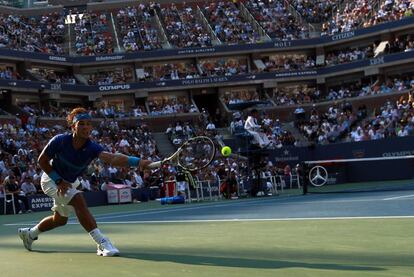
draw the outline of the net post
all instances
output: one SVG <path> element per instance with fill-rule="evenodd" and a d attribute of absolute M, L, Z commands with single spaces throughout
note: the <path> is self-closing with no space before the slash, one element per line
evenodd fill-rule
<path fill-rule="evenodd" d="M 302 161 L 300 164 L 300 165 L 302 169 L 302 175 L 303 185 L 302 187 L 303 195 L 306 195 L 308 192 L 309 177 L 308 179 L 309 171 L 309 166 L 306 162 Z"/>

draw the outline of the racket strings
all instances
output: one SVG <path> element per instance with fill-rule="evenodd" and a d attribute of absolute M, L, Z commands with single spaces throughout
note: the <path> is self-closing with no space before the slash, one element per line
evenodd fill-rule
<path fill-rule="evenodd" d="M 183 147 L 179 157 L 179 163 L 181 166 L 190 170 L 195 170 L 203 168 L 209 164 L 214 157 L 215 153 L 215 149 L 214 145 L 210 139 L 196 139 L 191 141 L 190 141 Z"/>

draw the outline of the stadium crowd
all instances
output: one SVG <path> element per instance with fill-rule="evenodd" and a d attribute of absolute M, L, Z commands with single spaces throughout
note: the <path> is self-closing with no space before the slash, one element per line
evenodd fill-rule
<path fill-rule="evenodd" d="M 154 2 L 148 5 L 142 3 L 135 7 L 129 6 L 116 12 L 117 26 L 122 39 L 122 43 L 126 52 L 135 52 L 141 50 L 149 51 L 150 50 L 154 50 L 162 48 L 161 41 L 159 37 L 159 32 L 153 22 L 155 13 L 153 8 L 157 6 Z"/>
<path fill-rule="evenodd" d="M 411 92 L 408 97 L 404 96 L 393 104 L 391 101 L 386 101 L 383 106 L 381 106 L 377 112 L 373 115 L 353 128 L 346 139 L 349 141 L 356 141 L 375 140 L 398 136 L 401 137 L 414 135 L 414 100 Z"/>
<path fill-rule="evenodd" d="M 186 113 L 194 113 L 198 112 L 197 107 L 193 104 L 191 104 L 187 97 L 183 96 L 184 97 L 169 97 L 155 97 L 151 99 L 146 103 L 148 103 L 149 113 L 151 115 L 163 115 L 167 114 Z"/>
<path fill-rule="evenodd" d="M 89 108 L 88 111 L 89 115 L 93 118 L 105 118 L 109 119 L 113 118 L 140 117 L 150 115 L 163 115 L 181 113 L 195 113 L 199 111 L 195 105 L 190 103 L 186 97 L 156 97 L 148 100 L 147 105 L 148 105 L 148 109 L 143 105 L 137 105 L 129 107 L 127 109 L 122 106 L 109 105 L 93 108 Z M 19 106 L 24 110 L 33 118 L 42 117 L 59 118 L 64 119 L 70 112 L 72 108 L 66 107 L 58 107 L 50 106 L 47 108 L 42 108 L 40 109 L 33 104 L 23 104 Z"/>
<path fill-rule="evenodd" d="M 54 70 L 50 70 L 43 68 L 38 68 L 35 70 L 30 70 L 30 73 L 41 82 L 45 82 L 59 84 L 69 84 L 73 85 L 77 84 L 77 81 L 75 77 L 71 74 L 64 72 Z"/>
<path fill-rule="evenodd" d="M 256 91 L 242 90 L 238 90 L 240 91 L 234 91 L 224 92 L 221 98 L 223 98 L 222 99 L 226 105 L 228 105 L 247 102 L 252 102 L 257 101 L 264 100 L 264 96 L 262 94 L 262 96 Z"/>
<path fill-rule="evenodd" d="M 202 71 L 202 76 L 210 77 L 213 76 L 228 76 L 244 74 L 248 73 L 247 60 L 239 59 L 225 58 L 220 59 L 208 59 L 200 60 L 200 67 Z"/>
<path fill-rule="evenodd" d="M 302 70 L 307 69 L 316 68 L 315 57 L 303 55 L 295 54 L 285 54 L 272 56 L 263 59 L 265 67 L 263 71 L 270 72 L 277 71 L 281 71 Z"/>
<path fill-rule="evenodd" d="M 413 99 L 411 95 L 393 104 L 387 101 L 373 117 L 366 118 L 366 110 L 362 106 L 355 112 L 349 102 L 344 101 L 341 106 L 332 106 L 324 113 L 317 110 L 312 110 L 309 121 L 299 122 L 298 127 L 309 140 L 322 144 L 333 142 L 337 142 L 339 137 L 345 137 L 346 141 L 356 141 L 385 138 L 392 136 L 405 136 L 413 134 L 414 124 Z M 3 187 L 14 182 L 18 188 L 17 194 L 20 194 L 23 206 L 22 211 L 29 210 L 24 197 L 33 193 L 40 193 L 39 182 L 40 170 L 36 162 L 37 156 L 49 138 L 61 132 L 66 128 L 58 125 L 51 127 L 36 123 L 34 117 L 30 117 L 25 121 L 19 120 L 15 123 L 10 122 L 3 124 L 0 133 L 0 144 L 1 154 L 0 171 Z M 82 190 L 89 191 L 105 190 L 108 185 L 122 183 L 134 188 L 156 186 L 163 188 L 164 180 L 172 180 L 179 173 L 178 169 L 168 164 L 164 170 L 146 171 L 141 174 L 133 170 L 121 170 L 103 164 L 97 159 L 80 179 Z M 92 132 L 92 137 L 103 145 L 109 152 L 118 151 L 130 155 L 140 155 L 146 159 L 155 160 L 160 160 L 155 142 L 148 127 L 143 125 L 132 128 L 121 128 L 115 120 L 107 119 L 101 121 L 98 128 Z M 232 177 L 236 179 L 235 186 L 229 191 L 221 191 L 226 197 L 235 196 L 241 181 L 237 177 L 239 172 L 246 170 L 246 164 L 238 163 L 233 160 L 220 158 L 212 164 L 207 172 L 199 173 L 196 177 L 202 180 L 206 178 L 212 182 L 231 183 Z M 195 124 L 188 122 L 177 122 L 169 127 L 166 132 L 173 143 L 177 146 L 192 136 L 205 135 L 220 139 L 215 127 L 207 113 Z M 271 148 L 280 148 L 287 145 L 295 145 L 296 141 L 290 133 L 284 130 L 280 121 L 263 113 L 261 122 L 263 130 L 271 142 Z M 409 86 L 414 89 L 414 79 L 399 79 L 395 78 L 389 85 L 396 89 L 403 90 Z M 236 113 L 230 125 L 233 134 L 238 132 L 244 127 L 244 118 L 240 113 Z M 34 114 L 39 112 L 28 105 L 21 107 L 26 111 Z M 268 166 L 269 174 L 275 170 L 281 171 L 280 168 Z"/>
<path fill-rule="evenodd" d="M 202 9 L 205 15 L 219 40 L 226 44 L 247 44 L 260 42 L 261 37 L 252 24 L 244 18 L 240 11 L 232 1 L 222 1 L 216 2 L 212 1 Z"/>
<path fill-rule="evenodd" d="M 89 13 L 78 14 L 80 13 L 75 14 L 74 18 L 75 22 L 73 27 L 75 34 L 75 40 L 74 45 L 76 54 L 88 56 L 93 55 L 106 54 L 110 54 L 114 52 L 114 49 L 112 35 L 109 29 L 108 19 L 106 13 L 94 12 L 87 12 Z"/>
<path fill-rule="evenodd" d="M 202 77 L 225 76 L 239 75 L 248 73 L 281 71 L 302 70 L 316 68 L 315 57 L 301 54 L 280 54 L 261 58 L 262 65 L 249 66 L 248 60 L 240 58 L 228 58 L 200 59 L 197 64 L 189 61 L 185 62 L 175 62 L 150 65 L 146 65 L 143 69 L 143 74 L 135 76 L 133 69 L 128 67 L 109 70 L 101 70 L 97 72 L 88 74 L 80 74 L 86 79 L 84 84 L 91 85 L 104 85 L 122 83 L 129 83 L 137 81 L 157 81 L 200 78 Z M 389 54 L 412 51 L 414 50 L 414 34 L 410 34 L 396 37 L 388 42 L 381 51 L 377 51 L 378 44 L 366 46 L 329 51 L 325 55 L 325 66 L 331 66 L 366 59 L 377 57 Z M 29 70 L 34 77 L 39 81 L 52 83 L 75 84 L 81 82 L 75 76 L 66 72 L 40 68 L 33 70 Z M 0 70 L 0 79 L 23 79 L 17 71 L 10 67 Z"/>
<path fill-rule="evenodd" d="M 352 98 L 359 97 L 403 91 L 404 90 L 413 89 L 413 77 L 407 76 L 396 76 L 394 77 L 390 77 L 383 80 L 379 79 L 373 82 L 362 81 L 360 82 L 354 82 L 348 85 L 342 85 L 321 90 L 315 86 L 309 85 L 300 85 L 284 87 L 273 89 L 268 92 L 269 97 L 272 99 L 277 106 L 298 105 L 315 103 L 338 100 L 346 98 Z"/>
<path fill-rule="evenodd" d="M 64 17 L 63 13 L 54 12 L 38 17 L 28 17 L 17 15 L 0 15 L 0 47 L 5 47 L 30 52 L 40 52 L 58 55 L 62 55 L 65 51 L 63 46 L 66 30 L 64 23 Z"/>
<path fill-rule="evenodd" d="M 90 85 L 105 85 L 121 83 L 130 83 L 134 81 L 134 75 L 132 69 L 128 68 L 121 68 L 123 69 L 119 69 L 111 71 L 104 71 L 93 73 L 89 75 L 87 75 L 88 79 L 87 81 L 89 86 Z"/>
<path fill-rule="evenodd" d="M 147 4 L 141 3 L 135 6 L 130 6 L 112 11 L 103 12 L 93 11 L 83 12 L 73 9 L 67 14 L 56 12 L 45 14 L 41 16 L 0 15 L 0 46 L 29 52 L 39 52 L 57 55 L 71 53 L 66 40 L 68 29 L 73 29 L 74 35 L 72 43 L 73 52 L 79 55 L 97 55 L 114 53 L 116 33 L 119 37 L 120 44 L 126 52 L 155 50 L 171 46 L 180 48 L 211 46 L 214 39 L 208 29 L 211 28 L 216 37 L 223 43 L 230 44 L 256 43 L 266 41 L 258 32 L 254 22 L 245 14 L 241 3 L 234 3 L 230 1 L 209 2 L 201 11 L 211 26 L 205 26 L 195 4 L 173 4 L 163 5 L 153 2 Z M 282 40 L 305 39 L 309 37 L 309 31 L 306 23 L 323 23 L 321 35 L 332 35 L 399 19 L 413 15 L 414 3 L 409 0 L 390 0 L 382 2 L 368 0 L 348 1 L 339 4 L 335 1 L 325 1 L 315 0 L 309 1 L 295 0 L 289 5 L 280 0 L 274 1 L 254 0 L 243 3 L 252 16 L 272 39 Z M 111 13 L 113 13 L 116 32 L 112 27 Z M 64 25 L 68 15 L 72 24 Z M 155 22 L 157 17 L 161 19 L 161 25 Z M 166 34 L 166 42 L 161 38 Z M 298 13 L 300 17 L 295 17 L 294 13 Z"/>
<path fill-rule="evenodd" d="M 284 40 L 305 39 L 309 37 L 309 31 L 306 24 L 301 24 L 287 9 L 284 2 L 280 0 L 272 1 L 255 0 L 253 1 L 247 1 L 246 6 L 252 14 L 256 20 L 260 23 L 263 28 L 272 39 L 280 40 Z"/>
<path fill-rule="evenodd" d="M 278 106 L 298 105 L 295 113 L 297 117 L 296 126 L 308 141 L 323 144 L 342 141 L 355 141 L 374 140 L 396 136 L 414 135 L 414 80 L 412 76 L 393 76 L 384 80 L 364 81 L 322 88 L 315 85 L 299 84 L 270 90 L 266 93 L 254 91 L 232 91 L 221 95 L 221 100 L 228 106 L 235 104 L 265 100 Z M 235 44 L 256 43 L 264 40 L 254 23 L 245 15 L 241 3 L 227 1 L 210 2 L 198 11 L 196 6 L 184 3 L 163 6 L 157 3 L 141 4 L 116 10 L 116 28 L 122 39 L 123 48 L 128 52 L 156 50 L 171 45 L 178 48 L 191 47 L 209 47 L 217 37 L 224 44 Z M 301 21 L 291 13 L 284 1 L 253 0 L 243 3 L 271 38 L 285 40 L 309 38 L 309 29 L 304 22 L 322 23 L 322 35 L 331 35 L 394 20 L 413 15 L 414 2 L 406 0 L 387 0 L 383 2 L 365 0 L 349 1 L 342 8 L 337 1 L 292 1 L 291 5 L 302 17 Z M 207 135 L 218 141 L 222 139 L 215 125 L 219 120 L 210 116 L 205 109 L 199 110 L 189 97 L 161 97 L 149 97 L 145 103 L 126 108 L 110 105 L 88 109 L 92 118 L 103 118 L 92 133 L 92 138 L 102 144 L 107 151 L 113 152 L 117 151 L 155 161 L 161 159 L 149 127 L 144 124 L 128 128 L 120 126 L 116 118 L 167 115 L 179 113 L 200 113 L 199 122 L 172 122 L 166 131 L 171 142 L 177 147 L 186 140 L 196 135 Z M 64 47 L 67 28 L 73 28 L 75 37 L 73 47 L 77 55 L 96 55 L 113 53 L 115 44 L 109 12 L 72 13 L 73 25 L 64 26 L 65 15 L 57 13 L 46 14 L 39 17 L 28 17 L 16 15 L 0 15 L 0 46 L 29 52 L 41 52 L 56 55 L 61 55 L 72 51 Z M 58 121 L 53 127 L 39 122 L 37 117 L 57 117 L 63 119 L 70 112 L 71 108 L 59 107 L 39 108 L 34 105 L 22 104 L 20 108 L 26 113 L 16 115 L 16 124 L 11 120 L 1 125 L 0 132 L 0 195 L 4 190 L 14 192 L 25 208 L 20 211 L 29 211 L 27 196 L 34 193 L 41 193 L 40 180 L 41 171 L 37 163 L 37 157 L 47 141 L 53 136 L 67 129 Z M 219 76 L 228 76 L 261 71 L 267 72 L 297 70 L 316 68 L 316 57 L 311 55 L 287 53 L 268 57 L 260 57 L 264 67 L 259 69 L 260 61 L 256 65 L 257 69 L 245 58 L 201 58 L 186 62 L 169 62 L 144 66 L 141 81 L 157 81 Z M 168 164 L 159 170 L 146 170 L 141 174 L 135 170 L 118 169 L 95 160 L 80 179 L 82 191 L 105 191 L 109 185 L 122 183 L 134 188 L 157 186 L 162 188 L 165 180 L 171 180 L 180 173 L 178 168 Z M 328 66 L 376 57 L 386 54 L 414 51 L 413 33 L 392 38 L 381 51 L 377 51 L 378 43 L 331 51 L 325 53 L 325 65 Z M 197 173 L 195 177 L 221 185 L 224 179 L 228 189 L 221 192 L 227 197 L 234 196 L 241 181 L 237 177 L 248 169 L 247 164 L 233 159 L 220 157 L 215 160 L 206 171 Z M 261 129 L 270 142 L 269 149 L 287 146 L 297 146 L 298 142 L 291 132 L 284 130 L 283 123 L 263 112 L 260 123 Z M 84 75 L 89 85 L 103 85 L 135 81 L 134 69 L 103 71 Z M 395 103 L 388 101 L 371 115 L 365 106 L 353 107 L 349 98 L 406 91 L 411 91 Z M 40 69 L 29 71 L 33 76 L 43 82 L 75 84 L 79 81 L 71 74 L 52 70 Z M 245 133 L 245 116 L 236 111 L 230 123 L 231 134 Z M 23 79 L 13 67 L 0 68 L 0 79 L 11 80 Z M 331 101 L 326 111 L 319 110 L 315 104 L 307 117 L 301 105 L 317 103 Z M 265 176 L 271 176 L 282 170 L 268 161 Z M 202 24 L 203 16 L 208 20 L 210 27 Z M 164 30 L 167 41 L 163 40 Z"/>
<path fill-rule="evenodd" d="M 51 137 L 62 132 L 63 126 L 48 127 L 44 126 L 33 126 L 31 121 L 24 125 L 20 120 L 16 123 L 9 122 L 2 125 L 0 132 L 0 194 L 12 192 L 16 195 L 16 206 L 19 213 L 30 212 L 26 197 L 32 194 L 42 194 L 40 183 L 41 170 L 37 163 L 37 158 L 40 152 Z M 181 171 L 173 165 L 166 165 L 160 170 L 146 170 L 140 174 L 134 169 L 120 169 L 104 164 L 99 160 L 94 160 L 83 176 L 79 177 L 80 185 L 79 189 L 86 191 L 106 191 L 111 184 L 123 184 L 135 189 L 145 187 L 159 187 L 163 196 L 165 192 L 164 181 L 171 180 Z M 160 160 L 155 142 L 150 131 L 146 125 L 137 126 L 133 128 L 121 128 L 115 120 L 104 120 L 92 132 L 91 137 L 102 145 L 106 151 L 112 152 L 116 151 L 129 155 L 137 155 L 143 158 L 155 161 Z M 221 180 L 225 180 L 230 177 L 230 171 L 233 178 L 236 171 L 245 170 L 246 164 L 237 163 L 231 159 L 217 158 L 205 173 L 197 173 L 196 178 L 219 184 Z M 186 122 L 183 126 L 181 134 L 187 134 L 186 139 L 195 135 L 212 135 L 211 131 L 204 132 L 202 128 L 197 128 Z M 174 135 L 178 135 L 180 122 L 174 128 Z M 20 204 L 18 199 L 23 200 Z"/>
<path fill-rule="evenodd" d="M 18 195 L 27 196 L 27 192 L 23 188 L 23 184 L 28 183 L 36 189 L 30 193 L 41 193 L 40 184 L 40 178 L 41 172 L 37 162 L 37 157 L 50 138 L 66 130 L 63 125 L 57 125 L 50 127 L 40 124 L 36 127 L 30 119 L 27 123 L 18 120 L 17 124 L 10 122 L 3 124 L 0 133 L 0 184 L 8 184 L 13 177 L 13 182 L 17 184 L 19 188 Z M 115 120 L 102 120 L 97 128 L 92 131 L 91 137 L 102 145 L 108 151 L 112 152 L 117 151 L 125 154 L 139 156 L 143 158 L 151 159 L 155 161 L 160 159 L 157 155 L 156 144 L 148 127 L 144 124 L 131 128 L 121 128 Z M 123 183 L 126 179 L 130 180 L 131 174 L 138 174 L 131 171 L 118 169 L 108 165 L 103 164 L 98 160 L 92 163 L 90 167 L 81 180 L 83 185 L 82 190 L 102 190 L 106 187 L 101 185 L 106 181 L 110 181 L 114 183 Z M 26 206 L 24 210 L 28 210 L 27 204 Z M 3 186 L 0 190 L 3 193 Z"/>
<path fill-rule="evenodd" d="M 385 22 L 399 20 L 405 17 L 412 16 L 414 11 L 414 3 L 409 0 L 389 0 L 385 1 L 378 7 L 373 6 L 373 4 L 381 3 L 377 1 L 365 0 L 359 0 L 355 1 L 351 1 L 347 2 L 342 10 L 338 10 L 336 14 L 330 20 L 323 23 L 321 35 L 332 35 L 337 33 L 348 32 L 360 28 L 364 28 L 376 25 Z"/>
<path fill-rule="evenodd" d="M 66 128 L 61 124 L 50 126 L 37 122 L 34 115 L 24 120 L 17 118 L 16 122 L 9 121 L 1 126 L 0 133 L 0 153 L 1 157 L 0 168 L 0 192 L 10 192 L 12 185 L 16 188 L 16 206 L 20 212 L 30 212 L 26 197 L 32 194 L 41 194 L 40 181 L 41 171 L 37 163 L 37 157 L 49 139 L 55 135 L 65 132 Z M 165 194 L 164 180 L 175 180 L 175 176 L 180 174 L 180 170 L 172 165 L 167 165 L 161 170 L 146 170 L 141 174 L 135 170 L 120 169 L 104 164 L 98 160 L 94 160 L 87 171 L 79 179 L 81 185 L 79 188 L 84 191 L 104 191 L 112 184 L 124 184 L 134 189 L 145 187 L 160 187 L 161 195 Z M 145 124 L 131 128 L 121 128 L 116 120 L 107 118 L 101 121 L 92 132 L 91 137 L 102 145 L 108 151 L 112 152 L 116 151 L 129 155 L 137 155 L 153 161 L 160 160 L 155 141 L 152 136 L 151 132 Z M 206 171 L 198 172 L 194 177 L 198 180 L 208 181 L 221 187 L 227 187 L 220 192 L 226 197 L 236 197 L 239 190 L 239 173 L 247 171 L 247 164 L 238 162 L 231 158 L 217 157 Z M 203 109 L 198 122 L 177 122 L 166 131 L 174 145 L 178 146 L 184 141 L 194 136 L 206 135 L 218 140 L 222 139 L 214 126 L 212 119 L 207 112 Z M 283 130 L 279 121 L 266 116 L 263 119 L 263 127 L 276 147 L 293 144 L 287 132 Z M 23 105 L 22 109 L 33 114 L 39 112 L 29 105 Z M 17 199 L 23 200 L 20 204 Z"/>
<path fill-rule="evenodd" d="M 317 0 L 310 1 L 304 0 L 292 0 L 292 5 L 302 16 L 306 22 L 313 23 L 321 23 L 327 21 L 332 17 L 334 13 L 338 9 L 337 4 L 339 3 L 335 0 L 327 0 L 329 1 Z"/>
<path fill-rule="evenodd" d="M 10 67 L 0 68 L 0 79 L 9 80 L 17 80 L 21 79 L 21 77 L 17 71 Z"/>
<path fill-rule="evenodd" d="M 311 110 L 309 120 L 299 120 L 296 122 L 300 130 L 307 139 L 311 142 L 315 142 L 319 144 L 324 144 L 332 142 L 336 142 L 338 138 L 349 131 L 352 125 L 358 120 L 362 119 L 366 114 L 361 106 L 358 110 L 359 113 L 353 112 L 352 105 L 348 102 L 343 102 L 340 107 L 336 106 L 330 106 L 326 112 L 321 112 L 316 109 Z"/>
<path fill-rule="evenodd" d="M 362 47 L 351 49 L 331 51 L 327 53 L 326 52 L 325 65 L 329 66 L 339 64 L 376 57 L 386 54 L 398 53 L 403 52 L 414 51 L 414 37 L 411 33 L 410 35 L 399 36 L 388 42 L 382 51 L 377 51 L 378 45 L 374 44 L 372 46 Z"/>
<path fill-rule="evenodd" d="M 161 17 L 163 21 L 165 29 L 168 35 L 168 40 L 173 46 L 178 48 L 193 47 L 207 47 L 212 46 L 212 40 L 207 29 L 203 25 L 196 12 L 196 7 L 184 3 L 180 10 L 174 2 L 171 5 L 161 9 Z"/>
<path fill-rule="evenodd" d="M 338 92 L 331 89 L 327 98 L 331 100 L 341 100 L 339 105 L 330 106 L 326 112 L 322 113 L 314 108 L 310 113 L 309 118 L 303 118 L 297 122 L 299 128 L 309 141 L 314 141 L 319 144 L 324 144 L 332 142 L 339 142 L 343 137 L 345 141 L 356 141 L 385 138 L 392 136 L 405 136 L 412 133 L 412 105 L 413 101 L 412 94 L 414 90 L 414 79 L 408 77 L 399 79 L 388 79 L 383 82 L 378 81 L 371 85 L 367 85 L 358 90 L 352 92 L 348 89 L 341 88 Z M 368 116 L 366 106 L 360 106 L 354 110 L 351 103 L 346 99 L 354 95 L 363 96 L 381 93 L 388 93 L 408 90 L 409 98 L 399 100 L 395 105 L 388 101 L 376 113 L 373 119 Z"/>
<path fill-rule="evenodd" d="M 144 67 L 144 76 L 140 81 L 159 81 L 170 80 L 187 79 L 200 78 L 200 74 L 197 69 L 195 64 L 188 62 L 181 62 L 179 63 L 168 63 L 156 65 L 148 66 Z"/>

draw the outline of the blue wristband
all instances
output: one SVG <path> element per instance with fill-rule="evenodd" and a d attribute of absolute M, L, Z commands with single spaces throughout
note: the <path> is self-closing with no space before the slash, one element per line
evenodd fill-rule
<path fill-rule="evenodd" d="M 130 156 L 128 156 L 128 165 L 132 167 L 137 167 L 139 165 L 140 159 L 141 158 Z"/>
<path fill-rule="evenodd" d="M 54 170 L 52 170 L 49 174 L 48 172 L 48 176 L 56 183 L 57 179 L 58 180 L 63 178 Z"/>

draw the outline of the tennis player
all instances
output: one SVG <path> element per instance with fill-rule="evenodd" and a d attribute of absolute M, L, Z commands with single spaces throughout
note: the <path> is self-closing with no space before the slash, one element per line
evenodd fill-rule
<path fill-rule="evenodd" d="M 111 153 L 104 151 L 102 146 L 89 139 L 92 129 L 91 117 L 84 108 L 75 108 L 67 117 L 68 124 L 71 126 L 72 134 L 63 134 L 55 136 L 51 139 L 43 150 L 38 159 L 39 164 L 44 173 L 41 178 L 41 186 L 44 193 L 54 199 L 54 206 L 52 207 L 53 215 L 45 218 L 32 228 L 22 228 L 18 229 L 19 235 L 23 242 L 25 248 L 30 251 L 32 250 L 32 242 L 38 238 L 39 234 L 67 224 L 69 213 L 74 210 L 79 221 L 83 227 L 90 235 L 97 245 L 97 255 L 106 256 L 116 256 L 120 253 L 118 249 L 114 247 L 109 239 L 101 233 L 97 226 L 95 219 L 89 210 L 83 195 L 80 190 L 75 189 L 80 185 L 77 179 L 94 159 L 98 158 L 104 162 L 119 167 L 138 167 L 142 170 L 152 161 L 142 160 L 138 157 L 128 156 L 118 153 Z"/>

